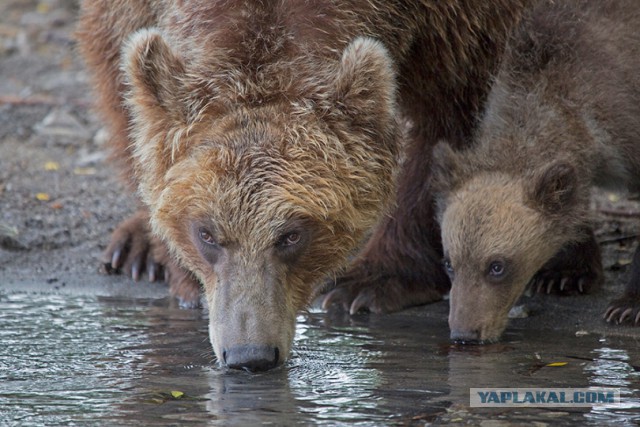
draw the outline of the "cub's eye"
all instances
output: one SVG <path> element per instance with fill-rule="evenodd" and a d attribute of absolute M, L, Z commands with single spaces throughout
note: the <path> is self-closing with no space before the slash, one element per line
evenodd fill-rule
<path fill-rule="evenodd" d="M 291 232 L 281 236 L 278 242 L 278 246 L 285 247 L 293 246 L 299 243 L 301 239 L 301 235 L 297 232 Z"/>
<path fill-rule="evenodd" d="M 448 259 L 444 259 L 443 262 L 443 266 L 448 274 L 451 275 L 454 273 L 454 269 L 450 260 Z"/>
<path fill-rule="evenodd" d="M 198 234 L 201 241 L 207 245 L 216 246 L 218 245 L 215 239 L 211 233 L 207 230 L 203 228 L 198 229 Z"/>
<path fill-rule="evenodd" d="M 489 269 L 489 274 L 494 277 L 499 277 L 503 275 L 505 271 L 505 267 L 503 263 L 499 261 L 495 261 L 490 264 Z"/>

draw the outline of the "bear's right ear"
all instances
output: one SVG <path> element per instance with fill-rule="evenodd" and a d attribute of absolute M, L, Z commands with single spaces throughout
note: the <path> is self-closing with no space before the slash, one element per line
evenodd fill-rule
<path fill-rule="evenodd" d="M 366 37 L 357 37 L 344 49 L 333 85 L 331 97 L 333 105 L 349 119 L 352 125 L 360 128 L 368 133 L 383 135 L 395 128 L 396 110 L 396 88 L 394 63 L 386 48 L 377 40 Z"/>
<path fill-rule="evenodd" d="M 533 184 L 528 193 L 528 202 L 531 207 L 541 212 L 553 215 L 561 214 L 574 207 L 578 200 L 578 179 L 575 167 L 569 162 L 562 160 L 558 160 L 535 171 L 532 176 L 527 180 Z"/>
<path fill-rule="evenodd" d="M 122 65 L 129 91 L 127 98 L 127 104 L 132 111 L 132 117 L 134 124 L 142 126 L 170 126 L 174 124 L 183 124 L 187 117 L 183 94 L 183 86 L 179 78 L 185 74 L 184 64 L 174 53 L 164 39 L 159 30 L 151 28 L 140 30 L 132 35 L 123 50 Z"/>

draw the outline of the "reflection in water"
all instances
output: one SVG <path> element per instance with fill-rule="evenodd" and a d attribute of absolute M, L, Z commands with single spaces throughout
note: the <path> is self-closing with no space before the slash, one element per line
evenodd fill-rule
<path fill-rule="evenodd" d="M 138 378 L 139 373 L 134 370 L 131 361 L 141 361 L 145 359 L 145 351 L 130 351 L 122 347 L 123 343 L 134 342 L 144 338 L 144 331 L 137 328 L 133 319 L 135 311 L 143 309 L 134 307 L 124 308 L 117 318 L 104 313 L 95 306 L 87 311 L 84 299 L 49 295 L 45 297 L 25 294 L 5 295 L 0 293 L 0 395 L 0 424 L 4 425 L 18 422 L 22 425 L 56 425 L 78 416 L 82 418 L 99 418 L 108 414 L 111 403 L 123 398 L 125 389 Z M 123 318 L 130 319 L 128 327 L 114 334 Z M 121 375 L 113 376 L 114 370 Z"/>
<path fill-rule="evenodd" d="M 371 348 L 377 343 L 364 327 L 322 327 L 321 316 L 310 315 L 306 318 L 300 316 L 295 339 L 293 359 L 287 365 L 289 382 L 299 406 L 299 411 L 309 415 L 309 419 L 342 421 L 371 420 L 375 413 L 376 401 L 371 392 L 380 384 L 380 372 L 367 366 L 381 358 L 381 352 Z"/>
<path fill-rule="evenodd" d="M 450 391 L 447 397 L 453 404 L 469 406 L 469 388 L 516 387 L 524 387 L 518 381 L 514 373 L 513 366 L 505 365 L 505 360 L 511 360 L 508 353 L 514 348 L 501 344 L 481 346 L 462 346 L 452 345 L 444 349 L 449 360 L 448 368 L 449 372 L 448 379 Z"/>
<path fill-rule="evenodd" d="M 640 402 L 638 398 L 639 376 L 638 368 L 630 365 L 628 351 L 597 347 L 603 342 L 594 336 L 579 338 L 552 331 L 527 331 L 525 336 L 513 331 L 506 335 L 512 340 L 505 344 L 498 344 L 487 346 L 449 346 L 443 351 L 448 357 L 450 394 L 442 399 L 451 399 L 452 405 L 447 415 L 440 419 L 445 422 L 455 419 L 473 424 L 487 419 L 518 424 L 529 424 L 535 422 L 582 426 L 586 424 L 599 426 L 604 424 L 637 425 L 640 421 Z M 601 405 L 590 408 L 469 408 L 469 389 L 473 387 L 484 388 L 581 388 L 590 386 L 621 388 L 621 405 Z M 636 359 L 638 355 L 635 340 L 619 338 L 620 344 L 636 350 Z M 561 366 L 548 366 L 553 362 L 564 362 Z M 594 360 L 588 356 L 595 354 Z"/>
<path fill-rule="evenodd" d="M 208 342 L 206 316 L 201 311 L 172 308 L 167 301 L 154 301 L 28 294 L 0 294 L 0 425 L 238 425 L 269 424 L 364 425 L 430 421 L 443 422 L 460 419 L 475 423 L 483 419 L 553 422 L 549 413 L 567 425 L 596 424 L 613 420 L 624 424 L 640 419 L 632 412 L 638 405 L 637 343 L 630 339 L 601 343 L 596 338 L 571 339 L 546 331 L 537 336 L 530 329 L 521 334 L 512 331 L 504 345 L 459 348 L 448 345 L 446 315 L 439 320 L 429 319 L 410 311 L 391 316 L 336 316 L 313 312 L 299 318 L 292 359 L 274 371 L 257 374 L 220 369 L 216 365 Z M 557 412 L 530 409 L 505 414 L 468 408 L 469 388 L 496 386 L 554 386 L 583 387 L 591 385 L 620 387 L 623 391 L 624 407 Z M 561 370 L 545 367 L 546 362 L 568 359 L 570 363 Z"/>
<path fill-rule="evenodd" d="M 627 351 L 623 349 L 610 348 L 606 346 L 592 350 L 593 361 L 585 366 L 584 371 L 589 375 L 590 385 L 597 387 L 612 387 L 620 390 L 621 400 L 620 404 L 598 405 L 585 417 L 596 424 L 607 422 L 615 422 L 622 425 L 635 415 L 637 422 L 628 425 L 637 425 L 640 418 L 640 395 L 638 391 L 640 384 L 640 367 L 631 365 L 632 361 Z M 603 345 L 607 345 L 607 339 L 600 339 Z M 640 362 L 636 354 L 636 363 Z"/>

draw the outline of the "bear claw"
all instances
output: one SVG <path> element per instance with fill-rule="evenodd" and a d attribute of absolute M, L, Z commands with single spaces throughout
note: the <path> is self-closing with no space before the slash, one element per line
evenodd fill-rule
<path fill-rule="evenodd" d="M 145 271 L 151 283 L 158 277 L 158 270 L 163 266 L 152 257 L 154 238 L 149 235 L 147 216 L 142 212 L 138 212 L 118 225 L 105 252 L 103 264 L 103 271 L 108 274 L 117 274 L 124 273 L 130 275 L 134 281 L 139 281 Z"/>
<path fill-rule="evenodd" d="M 123 248 L 119 247 L 115 249 L 114 249 L 109 266 L 110 269 L 116 270 L 118 269 L 120 265 L 120 261 L 122 253 L 122 249 Z"/>
<path fill-rule="evenodd" d="M 353 314 L 352 310 L 357 294 L 351 285 L 349 286 L 344 284 L 338 286 L 334 289 L 330 290 L 324 297 L 322 301 L 322 310 L 328 310 L 332 306 L 339 306 L 344 311 Z"/>
<path fill-rule="evenodd" d="M 197 308 L 200 304 L 200 284 L 192 275 L 182 268 L 171 258 L 165 245 L 159 239 L 152 236 L 149 229 L 147 213 L 143 211 L 138 212 L 120 223 L 112 235 L 111 241 L 106 250 L 103 258 L 102 271 L 107 274 L 128 274 L 135 281 L 140 281 L 145 273 L 151 283 L 163 279 L 165 283 L 169 284 L 170 293 L 178 299 L 181 308 Z"/>
<path fill-rule="evenodd" d="M 606 322 L 619 324 L 626 323 L 631 323 L 637 326 L 640 326 L 640 298 L 637 298 L 626 296 L 613 301 L 606 310 L 603 317 Z"/>
<path fill-rule="evenodd" d="M 421 282 L 402 279 L 398 277 L 368 275 L 359 278 L 353 274 L 336 279 L 335 288 L 327 293 L 322 302 L 322 309 L 327 310 L 332 306 L 338 306 L 351 315 L 366 311 L 377 314 L 394 312 L 412 306 L 434 302 L 442 299 L 443 292 L 437 286 L 430 286 Z"/>
<path fill-rule="evenodd" d="M 543 266 L 536 274 L 531 281 L 531 289 L 539 293 L 549 294 L 554 292 L 565 295 L 578 293 L 583 294 L 592 292 L 600 286 L 603 280 L 603 271 L 599 247 L 591 230 L 587 230 L 589 238 L 582 242 L 568 244 Z"/>
<path fill-rule="evenodd" d="M 531 287 L 538 293 L 550 294 L 555 292 L 556 293 L 566 295 L 574 293 L 584 294 L 589 293 L 598 285 L 596 278 L 582 276 L 580 277 L 564 276 L 557 278 L 546 272 L 540 272 L 531 282 Z"/>

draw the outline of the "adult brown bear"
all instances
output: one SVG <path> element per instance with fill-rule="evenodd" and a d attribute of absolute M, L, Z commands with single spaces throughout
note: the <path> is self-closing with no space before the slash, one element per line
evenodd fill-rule
<path fill-rule="evenodd" d="M 509 31 L 527 0 L 388 1 L 384 0 L 180 1 L 89 0 L 83 2 L 78 37 L 98 95 L 98 107 L 110 128 L 114 151 L 128 181 L 138 190 L 144 207 L 116 229 L 106 253 L 105 266 L 139 278 L 145 268 L 154 280 L 161 264 L 168 273 L 171 291 L 186 304 L 197 302 L 200 281 L 210 307 L 210 338 L 218 360 L 231 367 L 253 370 L 269 369 L 288 357 L 293 335 L 296 312 L 306 306 L 323 280 L 338 273 L 379 223 L 360 258 L 325 301 L 382 312 L 440 299 L 450 283 L 440 267 L 441 255 L 429 187 L 431 148 L 440 137 L 461 146 L 468 138 Z M 399 174 L 397 201 L 393 206 L 395 175 Z M 397 166 L 399 148 L 404 150 L 399 171 Z"/>

